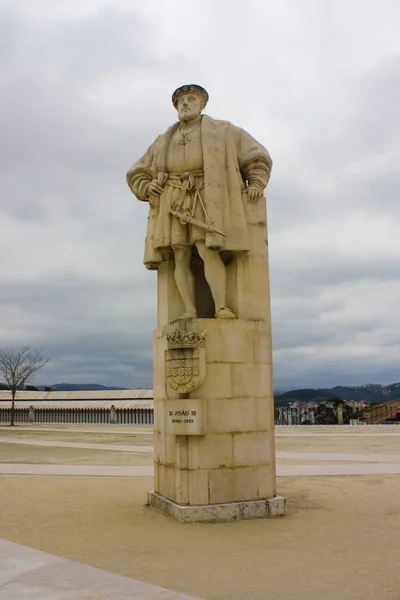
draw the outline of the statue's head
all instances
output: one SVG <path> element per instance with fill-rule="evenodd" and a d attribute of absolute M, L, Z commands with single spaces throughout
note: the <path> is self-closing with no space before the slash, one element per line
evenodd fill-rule
<path fill-rule="evenodd" d="M 178 113 L 179 120 L 184 121 L 189 121 L 199 116 L 202 111 L 205 107 L 209 98 L 207 91 L 202 87 L 196 84 L 191 84 L 187 85 L 183 85 L 175 90 L 172 96 L 172 102 Z"/>

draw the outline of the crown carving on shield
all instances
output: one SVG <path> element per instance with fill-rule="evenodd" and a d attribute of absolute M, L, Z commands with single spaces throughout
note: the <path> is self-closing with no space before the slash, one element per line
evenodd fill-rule
<path fill-rule="evenodd" d="M 205 332 L 194 332 L 190 331 L 174 330 L 166 334 L 167 342 L 169 348 L 188 348 L 199 347 L 204 346 L 205 340 Z"/>

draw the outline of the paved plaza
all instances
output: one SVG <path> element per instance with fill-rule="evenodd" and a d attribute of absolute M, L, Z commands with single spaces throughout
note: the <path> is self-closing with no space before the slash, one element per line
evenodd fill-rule
<path fill-rule="evenodd" d="M 0 539 L 0 599 L 5 600 L 25 599 L 30 600 L 121 600 L 131 598 L 140 599 L 169 600 L 197 600 L 192 596 L 178 593 L 123 577 L 101 570 L 17 544 Z"/>
<path fill-rule="evenodd" d="M 381 474 L 400 474 L 400 454 L 367 453 L 363 452 L 354 453 L 287 451 L 277 450 L 277 475 L 282 477 L 287 476 L 311 476 Z M 153 449 L 151 443 L 139 445 L 110 443 L 107 439 L 108 434 L 118 434 L 118 429 L 84 429 L 44 427 L 40 429 L 33 427 L 24 427 L 9 435 L 1 435 L 5 428 L 0 429 L 0 451 L 3 444 L 24 445 L 34 447 L 91 450 L 122 452 L 151 455 Z M 70 464 L 66 465 L 56 464 L 52 465 L 28 462 L 4 462 L 0 455 L 0 473 L 13 474 L 109 476 L 141 477 L 153 475 L 153 467 L 145 465 L 78 465 Z M 301 438 L 311 440 L 318 438 L 354 438 L 366 440 L 370 438 L 391 438 L 400 439 L 400 432 L 394 432 L 392 427 L 365 427 L 343 427 L 341 432 L 333 428 L 309 427 L 277 427 L 276 438 Z M 27 435 L 36 432 L 59 435 L 63 432 L 70 433 L 103 435 L 105 438 L 102 443 L 39 439 Z M 144 432 L 137 429 L 132 430 L 135 435 L 151 435 L 148 430 Z M 121 434 L 130 435 L 129 430 L 120 428 Z M 290 464 L 282 464 L 285 460 L 289 459 Z"/>
<path fill-rule="evenodd" d="M 353 600 L 373 598 L 400 600 L 400 529 L 397 516 L 397 498 L 400 491 L 400 429 L 382 426 L 336 427 L 278 427 L 276 432 L 278 491 L 288 498 L 288 515 L 281 519 L 210 525 L 203 524 L 181 525 L 145 506 L 146 492 L 152 485 L 152 431 L 131 427 L 21 426 L 16 428 L 0 427 L 0 600 L 23 598 L 35 600 L 66 599 L 98 600 L 127 598 L 200 599 L 251 598 Z"/>

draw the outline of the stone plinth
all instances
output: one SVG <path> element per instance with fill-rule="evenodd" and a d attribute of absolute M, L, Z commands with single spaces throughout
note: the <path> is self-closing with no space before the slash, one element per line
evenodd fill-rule
<path fill-rule="evenodd" d="M 241 319 L 187 319 L 178 320 L 155 331 L 154 336 L 155 478 L 155 493 L 149 496 L 150 503 L 181 520 L 226 520 L 266 516 L 284 513 L 284 502 L 276 499 L 274 423 L 270 322 Z M 177 330 L 204 334 L 205 372 L 204 382 L 192 392 L 181 394 L 170 387 L 166 370 L 168 366 L 168 334 Z M 206 512 L 198 507 L 209 507 Z"/>
<path fill-rule="evenodd" d="M 182 523 L 197 522 L 226 522 L 245 519 L 262 518 L 277 516 L 284 516 L 286 509 L 286 503 L 284 498 L 280 496 L 267 500 L 260 500 L 241 502 L 192 506 L 182 506 L 154 492 L 148 492 L 148 504 L 175 518 Z"/>

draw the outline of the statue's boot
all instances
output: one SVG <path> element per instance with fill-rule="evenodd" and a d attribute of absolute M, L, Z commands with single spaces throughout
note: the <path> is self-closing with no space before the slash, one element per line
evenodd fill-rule
<path fill-rule="evenodd" d="M 217 312 L 215 316 L 216 316 L 217 320 L 218 318 L 231 319 L 235 319 L 236 317 L 232 310 L 226 307 L 221 307 Z"/>

